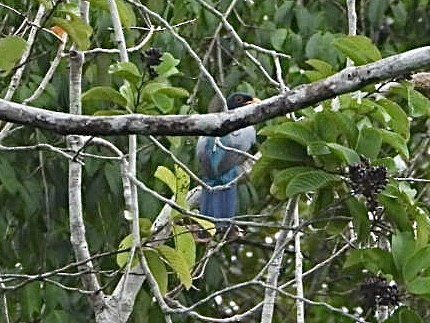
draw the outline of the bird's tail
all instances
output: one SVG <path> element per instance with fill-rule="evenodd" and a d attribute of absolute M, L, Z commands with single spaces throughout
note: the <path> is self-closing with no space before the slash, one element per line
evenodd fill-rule
<path fill-rule="evenodd" d="M 200 201 L 200 213 L 209 216 L 216 218 L 230 218 L 235 215 L 236 211 L 236 203 L 237 187 L 235 184 L 227 189 L 218 191 L 210 191 L 203 189 Z"/>

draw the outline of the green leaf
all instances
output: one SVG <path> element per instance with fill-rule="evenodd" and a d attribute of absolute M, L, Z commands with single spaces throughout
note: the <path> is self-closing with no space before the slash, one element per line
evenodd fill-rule
<path fill-rule="evenodd" d="M 305 148 L 301 145 L 292 140 L 281 138 L 269 138 L 262 144 L 261 149 L 263 156 L 271 158 L 276 159 L 293 162 L 304 162 L 309 160 Z"/>
<path fill-rule="evenodd" d="M 425 247 L 419 250 L 404 264 L 403 269 L 403 278 L 407 281 L 411 281 L 417 278 L 421 272 L 427 270 L 430 266 L 430 246 Z"/>
<path fill-rule="evenodd" d="M 286 39 L 288 34 L 288 30 L 283 28 L 279 28 L 281 29 L 276 29 L 276 31 L 271 34 L 270 40 L 272 45 L 275 50 L 280 51 L 284 51 L 283 45 L 284 45 Z"/>
<path fill-rule="evenodd" d="M 408 106 L 411 112 L 411 116 L 414 117 L 429 116 L 430 114 L 430 100 L 425 96 L 419 92 L 415 90 L 410 86 L 408 86 L 407 89 L 407 94 Z"/>
<path fill-rule="evenodd" d="M 175 241 L 175 247 L 183 256 L 188 265 L 189 270 L 191 271 L 195 264 L 196 256 L 196 245 L 193 236 L 187 228 L 182 226 L 174 225 L 173 230 Z"/>
<path fill-rule="evenodd" d="M 163 94 L 159 91 L 157 91 L 151 96 L 152 100 L 160 111 L 165 114 L 170 113 L 174 106 L 174 100 L 167 96 L 168 95 Z"/>
<path fill-rule="evenodd" d="M 177 274 L 181 282 L 187 290 L 191 288 L 192 284 L 192 279 L 190 271 L 187 262 L 182 254 L 176 250 L 166 245 L 163 245 L 155 247 L 165 259 L 169 265 Z"/>
<path fill-rule="evenodd" d="M 119 77 L 127 80 L 132 84 L 136 86 L 142 79 L 142 76 L 139 70 L 135 64 L 130 62 L 118 62 L 120 63 L 113 64 L 109 66 L 109 73 Z"/>
<path fill-rule="evenodd" d="M 298 122 L 286 122 L 279 125 L 272 126 L 268 126 L 262 129 L 258 134 L 271 137 L 281 137 L 290 139 L 304 146 L 305 146 L 310 142 L 318 140 L 318 139 L 314 134 L 309 128 L 309 127 L 302 123 Z"/>
<path fill-rule="evenodd" d="M 408 160 L 409 158 L 409 153 L 406 139 L 404 138 L 398 134 L 384 129 L 376 129 L 381 135 L 382 142 L 387 144 L 394 148 L 394 149 L 406 159 Z"/>
<path fill-rule="evenodd" d="M 156 172 L 154 173 L 154 177 L 160 180 L 164 183 L 169 187 L 173 194 L 176 194 L 176 178 L 175 174 L 166 167 L 164 166 L 158 166 Z"/>
<path fill-rule="evenodd" d="M 351 197 L 345 201 L 345 202 L 352 217 L 355 230 L 356 230 L 357 234 L 358 241 L 361 242 L 366 241 L 369 237 L 371 225 L 368 214 L 368 210 L 366 206 L 360 201 L 355 197 Z"/>
<path fill-rule="evenodd" d="M 380 133 L 376 130 L 372 128 L 362 128 L 359 133 L 358 141 L 357 144 L 356 151 L 359 155 L 363 155 L 371 160 L 375 160 L 378 156 L 382 145 L 382 139 Z"/>
<path fill-rule="evenodd" d="M 177 204 L 185 208 L 188 208 L 186 201 L 186 197 L 188 193 L 190 185 L 190 176 L 186 173 L 184 169 L 175 164 L 176 189 L 175 192 L 176 192 L 176 196 L 175 200 Z"/>
<path fill-rule="evenodd" d="M 157 91 L 157 92 L 165 95 L 171 98 L 184 98 L 189 96 L 189 92 L 186 90 L 182 88 L 170 86 L 165 86 L 161 88 Z"/>
<path fill-rule="evenodd" d="M 147 259 L 148 266 L 159 288 L 161 293 L 163 296 L 166 294 L 168 285 L 168 275 L 166 267 L 164 263 L 160 258 L 157 252 L 147 249 L 149 250 L 144 250 L 144 254 L 146 261 Z"/>
<path fill-rule="evenodd" d="M 416 243 L 413 237 L 412 232 L 400 232 L 398 229 L 393 236 L 392 234 L 392 252 L 395 265 L 397 269 L 402 270 L 404 263 L 405 265 L 415 252 L 416 248 Z"/>
<path fill-rule="evenodd" d="M 407 282 L 406 287 L 407 291 L 410 293 L 418 295 L 430 295 L 430 277 L 419 277 L 409 282 Z"/>
<path fill-rule="evenodd" d="M 318 59 L 310 59 L 306 61 L 307 64 L 314 68 L 314 70 L 307 70 L 304 72 L 311 82 L 314 82 L 318 80 L 326 78 L 332 75 L 337 72 L 336 71 L 333 67 L 333 66 L 326 62 Z"/>
<path fill-rule="evenodd" d="M 394 263 L 393 258 L 390 252 L 377 248 L 370 248 L 366 249 L 357 249 L 351 250 L 348 254 L 345 262 L 343 266 L 345 268 L 349 268 L 358 265 L 376 274 L 382 272 L 385 274 L 390 274 L 394 276 L 396 273 L 396 269 Z"/>
<path fill-rule="evenodd" d="M 317 141 L 313 142 L 310 142 L 307 147 L 307 151 L 308 155 L 313 156 L 311 155 L 318 156 L 331 154 L 331 151 L 327 145 L 328 144 L 324 141 Z"/>
<path fill-rule="evenodd" d="M 333 45 L 338 49 L 344 54 L 353 60 L 356 65 L 362 65 L 376 61 L 382 58 L 381 54 L 376 46 L 372 42 L 370 39 L 364 36 L 347 36 L 342 38 L 338 38 L 333 41 Z"/>
<path fill-rule="evenodd" d="M 385 213 L 390 222 L 396 226 L 399 230 L 404 231 L 408 231 L 412 230 L 412 224 L 409 218 L 405 208 L 401 201 L 397 198 L 393 198 L 386 195 L 383 193 L 378 196 L 379 201 L 384 207 Z"/>
<path fill-rule="evenodd" d="M 128 4 L 121 0 L 116 0 L 117 7 L 121 22 L 124 27 L 128 28 L 134 26 L 136 26 L 136 16 L 132 7 Z M 108 2 L 105 0 L 88 0 L 93 6 L 101 9 L 109 13 L 110 11 Z"/>
<path fill-rule="evenodd" d="M 161 63 L 157 65 L 155 69 L 158 75 L 157 80 L 161 80 L 166 79 L 171 76 L 179 73 L 179 70 L 175 67 L 179 64 L 180 60 L 174 58 L 171 54 L 166 52 L 167 53 L 164 53 L 160 59 Z"/>
<path fill-rule="evenodd" d="M 11 37 L 0 38 L 0 58 L 1 56 L 0 65 L 0 69 L 7 72 L 11 70 L 16 64 L 20 59 L 24 52 L 26 47 L 26 41 L 20 37 L 16 36 L 9 36 Z"/>
<path fill-rule="evenodd" d="M 417 224 L 417 244 L 418 248 L 426 246 L 428 244 L 430 235 L 430 220 L 426 212 L 421 208 L 416 206 L 415 211 L 415 216 Z"/>
<path fill-rule="evenodd" d="M 300 174 L 304 173 L 308 173 L 315 170 L 315 168 L 302 166 L 295 167 L 291 167 L 278 172 L 276 174 L 274 177 L 274 180 L 270 188 L 270 193 L 278 199 L 283 200 L 287 198 L 286 192 L 286 188 L 292 178 Z"/>
<path fill-rule="evenodd" d="M 104 101 L 108 101 L 123 107 L 127 106 L 127 101 L 125 97 L 120 93 L 114 89 L 110 87 L 101 86 L 99 87 L 94 87 L 87 91 L 83 93 L 81 98 L 83 102 Z"/>
<path fill-rule="evenodd" d="M 83 22 L 81 18 L 75 15 L 69 13 L 70 20 L 56 17 L 52 18 L 53 25 L 57 25 L 63 29 L 80 50 L 85 50 L 89 48 L 90 44 L 90 38 L 92 34 L 92 27 Z"/>
<path fill-rule="evenodd" d="M 360 162 L 360 158 L 358 154 L 353 150 L 345 146 L 334 143 L 327 143 L 327 145 L 331 150 L 335 156 L 344 161 L 349 165 L 355 164 Z"/>
<path fill-rule="evenodd" d="M 388 319 L 383 322 L 386 323 L 424 323 L 424 321 L 420 318 L 418 314 L 417 314 L 413 311 L 405 306 L 401 306 L 403 307 L 398 308 Z"/>
<path fill-rule="evenodd" d="M 389 122 L 390 127 L 397 133 L 407 140 L 409 139 L 410 133 L 410 127 L 408 117 L 401 107 L 396 103 L 392 101 L 387 99 L 377 101 L 377 104 L 383 107 L 387 112 L 390 115 L 391 119 Z"/>
<path fill-rule="evenodd" d="M 26 321 L 32 321 L 32 318 L 39 315 L 42 309 L 42 301 L 41 288 L 39 282 L 33 282 L 23 287 L 21 295 L 21 301 L 22 311 L 25 317 L 26 317 Z"/>
<path fill-rule="evenodd" d="M 308 192 L 314 192 L 321 188 L 331 184 L 336 181 L 341 180 L 338 176 L 327 173 L 321 170 L 316 170 L 308 172 L 299 174 L 292 178 L 288 184 L 286 188 L 286 193 L 287 197 L 291 197 L 298 194 Z"/>
<path fill-rule="evenodd" d="M 119 245 L 118 250 L 119 251 L 129 249 L 133 246 L 133 236 L 134 235 L 130 234 L 123 238 Z M 125 266 L 127 264 L 130 253 L 129 251 L 125 252 L 122 252 L 117 254 L 116 259 L 117 265 L 121 268 Z M 135 256 L 132 262 L 132 267 L 136 266 L 138 263 L 136 256 Z"/>

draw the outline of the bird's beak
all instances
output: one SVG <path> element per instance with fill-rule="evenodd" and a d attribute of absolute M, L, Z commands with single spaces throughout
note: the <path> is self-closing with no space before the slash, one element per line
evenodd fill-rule
<path fill-rule="evenodd" d="M 261 100 L 257 98 L 252 98 L 252 99 L 246 102 L 245 105 L 253 104 L 256 103 L 261 102 Z"/>

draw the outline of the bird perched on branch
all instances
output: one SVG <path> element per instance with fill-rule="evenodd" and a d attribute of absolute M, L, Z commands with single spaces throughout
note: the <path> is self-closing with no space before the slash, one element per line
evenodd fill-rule
<path fill-rule="evenodd" d="M 253 126 L 250 126 L 230 133 L 218 139 L 215 137 L 200 137 L 197 143 L 196 152 L 200 165 L 203 181 L 211 187 L 225 185 L 229 183 L 238 176 L 238 168 L 246 157 L 237 150 L 247 152 L 256 141 L 256 132 Z M 234 183 L 221 190 L 211 191 L 203 188 L 200 200 L 200 213 L 206 215 L 217 218 L 229 218 L 235 215 L 236 211 L 236 205 L 237 185 Z M 234 93 L 227 98 L 227 106 L 229 110 L 237 108 L 260 101 L 247 94 L 241 93 Z"/>

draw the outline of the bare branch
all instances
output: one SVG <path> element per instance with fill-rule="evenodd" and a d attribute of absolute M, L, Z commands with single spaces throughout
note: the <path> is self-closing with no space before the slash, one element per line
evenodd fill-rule
<path fill-rule="evenodd" d="M 238 129 L 301 109 L 338 95 L 356 90 L 368 84 L 401 75 L 409 71 L 430 65 L 430 46 L 427 46 L 389 57 L 363 66 L 347 68 L 338 73 L 318 82 L 297 87 L 283 94 L 271 97 L 260 102 L 227 112 L 211 113 L 204 115 L 172 115 L 158 116 L 133 114 L 113 117 L 73 116 L 69 114 L 44 110 L 15 103 L 0 99 L 0 119 L 21 124 L 27 124 L 65 134 L 104 135 L 136 134 L 149 135 L 204 135 L 221 136 Z"/>

